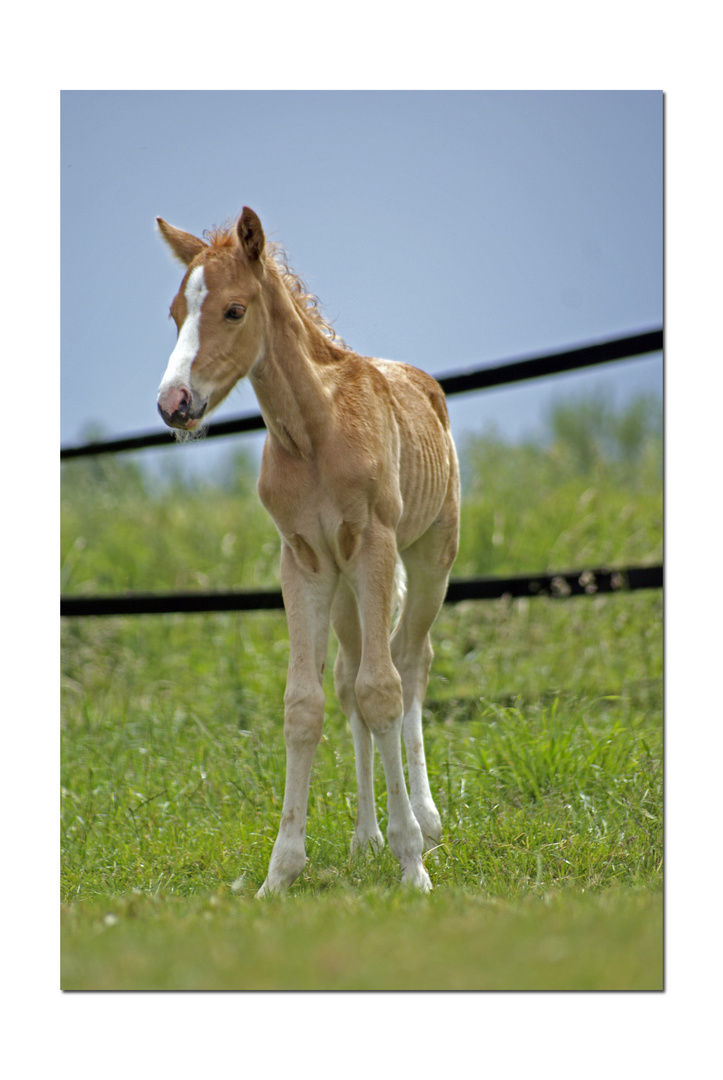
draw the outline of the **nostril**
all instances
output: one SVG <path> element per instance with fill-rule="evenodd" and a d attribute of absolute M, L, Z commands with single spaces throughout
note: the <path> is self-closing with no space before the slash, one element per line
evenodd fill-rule
<path fill-rule="evenodd" d="M 185 387 L 180 389 L 180 396 L 175 411 L 180 417 L 185 418 L 189 415 L 191 398 L 189 392 Z"/>
<path fill-rule="evenodd" d="M 165 417 L 177 417 L 184 419 L 188 417 L 191 409 L 191 394 L 187 387 L 173 387 L 166 390 L 159 395 L 157 406 L 160 413 Z"/>

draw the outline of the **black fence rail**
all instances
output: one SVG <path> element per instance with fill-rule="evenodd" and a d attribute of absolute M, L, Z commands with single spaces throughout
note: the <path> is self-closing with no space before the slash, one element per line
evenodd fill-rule
<path fill-rule="evenodd" d="M 611 339 L 564 351 L 524 357 L 483 368 L 437 376 L 437 380 L 447 395 L 497 387 L 513 383 L 577 370 L 592 366 L 660 351 L 663 347 L 663 329 L 657 329 L 621 338 Z M 112 453 L 173 445 L 171 432 L 165 430 L 60 448 L 61 460 L 107 453 Z M 263 430 L 265 426 L 262 418 L 258 413 L 209 424 L 205 430 L 204 439 Z"/>
<path fill-rule="evenodd" d="M 550 574 L 451 579 L 444 603 L 458 603 L 463 601 L 545 596 L 556 599 L 663 587 L 663 566 L 583 569 Z M 447 395 L 484 389 L 575 370 L 663 350 L 663 330 L 659 329 L 554 353 L 531 356 L 480 369 L 440 376 L 438 380 Z M 284 606 L 280 590 L 205 592 L 154 594 L 131 593 L 108 596 L 61 596 L 61 617 L 281 610 Z M 168 432 L 154 432 L 60 449 L 61 459 L 66 459 L 170 445 Z M 206 438 L 263 430 L 265 425 L 260 415 L 250 415 L 208 425 Z"/>
<path fill-rule="evenodd" d="M 599 569 L 527 576 L 502 577 L 481 577 L 470 579 L 451 579 L 444 603 L 451 604 L 463 601 L 545 596 L 556 599 L 572 596 L 592 596 L 605 593 L 661 588 L 663 584 L 663 566 L 637 567 L 617 570 Z M 105 616 L 282 610 L 284 606 L 281 592 L 272 590 L 257 591 L 197 592 L 158 594 L 139 594 L 61 598 L 61 616 Z"/>

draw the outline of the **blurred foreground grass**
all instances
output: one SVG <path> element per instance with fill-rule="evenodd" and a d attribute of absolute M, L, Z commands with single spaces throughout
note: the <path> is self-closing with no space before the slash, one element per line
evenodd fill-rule
<path fill-rule="evenodd" d="M 216 894 L 189 901 L 132 896 L 121 901 L 62 912 L 64 990 L 130 990 L 515 991 L 654 991 L 663 989 L 662 902 L 659 894 L 612 891 L 590 896 L 564 892 L 523 897 L 513 902 L 484 898 L 471 892 L 449 891 L 425 897 L 371 889 L 358 893 L 310 895 L 260 904 Z"/>

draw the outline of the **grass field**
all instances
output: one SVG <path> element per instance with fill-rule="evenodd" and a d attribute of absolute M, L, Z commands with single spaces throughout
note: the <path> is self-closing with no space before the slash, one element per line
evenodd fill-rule
<path fill-rule="evenodd" d="M 656 591 L 635 594 L 461 604 L 443 609 L 434 633 L 435 658 L 424 712 L 431 783 L 444 823 L 444 840 L 426 861 L 436 891 L 424 898 L 400 889 L 397 863 L 389 853 L 350 859 L 355 787 L 352 742 L 328 676 L 326 732 L 315 761 L 310 798 L 306 871 L 284 899 L 255 902 L 278 826 L 284 777 L 282 706 L 288 648 L 282 613 L 65 620 L 62 637 L 61 843 L 62 985 L 65 989 L 432 990 L 661 990 L 663 983 L 662 936 L 662 596 Z M 636 402 L 622 417 L 584 402 L 553 415 L 545 446 L 511 447 L 491 438 L 462 446 L 465 487 L 462 540 L 455 576 L 659 562 L 662 555 L 661 439 L 651 404 Z M 278 540 L 255 495 L 250 465 L 241 455 L 214 486 L 182 481 L 177 472 L 166 485 L 151 484 L 131 460 L 101 459 L 68 463 L 63 476 L 62 584 L 64 593 L 277 586 Z M 377 771 L 380 824 L 385 829 L 385 798 Z"/>

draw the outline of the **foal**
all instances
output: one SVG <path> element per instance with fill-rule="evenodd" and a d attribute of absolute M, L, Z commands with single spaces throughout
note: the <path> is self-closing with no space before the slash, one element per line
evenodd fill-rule
<path fill-rule="evenodd" d="M 402 882 L 425 891 L 432 887 L 421 856 L 440 839 L 441 822 L 429 788 L 422 732 L 422 707 L 432 655 L 429 632 L 441 606 L 458 543 L 459 472 L 443 394 L 436 380 L 411 366 L 360 356 L 338 341 L 299 282 L 267 243 L 258 216 L 246 207 L 233 229 L 216 230 L 203 241 L 158 219 L 159 230 L 173 252 L 188 268 L 170 309 L 179 334 L 158 392 L 158 409 L 167 426 L 193 432 L 242 377 L 250 378 L 268 431 L 258 485 L 259 495 L 281 535 L 281 582 L 291 641 L 284 723 L 287 769 L 282 816 L 267 875 L 258 895 L 284 891 L 303 870 L 311 762 L 322 733 L 324 706 L 322 683 L 330 623 L 340 644 L 334 670 L 336 691 L 354 736 L 358 805 L 351 851 L 384 846 L 375 811 L 373 772 L 374 743 L 380 752 L 387 786 L 388 844 L 402 867 Z M 410 798 L 405 784 L 400 733 L 406 745 Z M 390 639 L 391 620 L 399 602 L 402 610 Z"/>

